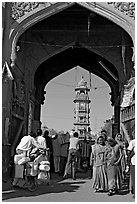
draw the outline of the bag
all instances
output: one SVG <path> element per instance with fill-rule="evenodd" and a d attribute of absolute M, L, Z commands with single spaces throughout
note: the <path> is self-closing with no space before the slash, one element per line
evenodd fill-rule
<path fill-rule="evenodd" d="M 23 178 L 24 168 L 24 166 L 22 165 L 15 165 L 15 178 Z"/>
<path fill-rule="evenodd" d="M 31 160 L 30 159 L 29 157 L 25 157 L 23 158 L 18 161 L 18 165 L 22 165 Z"/>
<path fill-rule="evenodd" d="M 44 171 L 49 171 L 50 170 L 50 166 L 45 164 L 41 164 L 39 167 L 39 170 Z"/>
<path fill-rule="evenodd" d="M 50 165 L 50 162 L 48 161 L 41 161 L 40 164 L 43 165 Z"/>
<path fill-rule="evenodd" d="M 14 163 L 17 164 L 18 164 L 18 161 L 22 159 L 24 156 L 25 158 L 24 154 L 19 154 L 21 155 L 15 155 L 14 158 Z"/>
<path fill-rule="evenodd" d="M 45 181 L 48 179 L 47 173 L 45 172 L 40 172 L 38 175 L 38 180 Z"/>

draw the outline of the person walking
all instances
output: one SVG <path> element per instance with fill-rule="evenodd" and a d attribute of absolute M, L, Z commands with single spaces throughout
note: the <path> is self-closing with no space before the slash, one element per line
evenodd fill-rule
<path fill-rule="evenodd" d="M 62 135 L 60 135 L 58 139 L 59 139 L 60 147 L 60 153 L 61 157 L 60 158 L 60 175 L 64 175 L 65 167 L 67 162 L 69 147 L 69 140 L 70 136 L 68 132 L 66 134 Z"/>
<path fill-rule="evenodd" d="M 19 144 L 16 148 L 16 153 L 19 154 L 25 154 L 23 155 L 28 156 L 30 152 L 33 147 L 40 148 L 44 147 L 38 143 L 36 139 L 36 134 L 34 132 L 30 132 L 30 133 L 22 138 Z"/>
<path fill-rule="evenodd" d="M 47 147 L 46 140 L 43 135 L 42 132 L 43 131 L 39 128 L 38 130 L 37 128 L 37 135 L 36 139 L 39 144 L 43 147 L 44 150 L 45 148 L 45 152 L 44 156 L 41 155 L 41 159 L 43 157 L 44 159 L 44 160 L 48 161 L 49 157 L 48 159 L 48 151 Z"/>
<path fill-rule="evenodd" d="M 101 135 L 103 138 L 106 145 L 107 145 L 107 139 L 108 137 L 107 132 L 104 128 L 102 131 L 101 129 Z"/>
<path fill-rule="evenodd" d="M 121 160 L 119 164 L 120 169 L 123 182 L 125 178 L 126 163 L 126 153 L 127 141 L 124 141 L 121 133 L 117 133 L 115 137 L 115 139 L 118 144 L 120 148 L 120 150 L 122 155 Z"/>
<path fill-rule="evenodd" d="M 60 155 L 61 151 L 60 153 L 61 150 L 58 138 L 58 137 L 57 133 L 53 139 L 53 143 L 52 141 L 53 147 L 53 155 L 54 165 L 55 173 L 59 173 L 60 171 Z"/>
<path fill-rule="evenodd" d="M 121 155 L 119 146 L 116 141 L 112 138 L 108 138 L 108 144 L 105 153 L 105 158 L 107 174 L 108 182 L 108 191 L 109 189 L 108 195 L 111 196 L 117 193 L 117 191 L 121 188 L 122 180 L 120 171 L 119 166 L 120 161 L 121 163 L 121 159 L 122 155 Z"/>
<path fill-rule="evenodd" d="M 43 135 L 43 137 L 44 137 L 46 141 L 46 145 L 49 150 L 48 151 L 48 160 L 50 163 L 50 172 L 54 172 L 54 167 L 53 154 L 53 150 L 52 139 L 49 135 L 49 131 L 47 130 L 46 129 Z"/>
<path fill-rule="evenodd" d="M 74 132 L 73 137 L 71 137 L 69 141 L 70 145 L 69 143 L 69 149 L 67 163 L 65 168 L 65 172 L 63 178 L 64 179 L 66 179 L 68 174 L 70 171 L 71 167 L 72 153 L 78 154 L 77 153 L 77 152 L 79 148 L 79 144 L 78 133 L 76 132 Z"/>
<path fill-rule="evenodd" d="M 41 129 L 37 129 L 37 139 L 36 137 L 37 142 L 41 145 L 46 149 L 47 148 L 46 141 L 46 140 L 42 134 L 42 130 Z"/>
<path fill-rule="evenodd" d="M 91 150 L 91 146 L 88 141 L 86 137 L 87 136 L 85 136 L 83 141 L 82 141 L 80 145 L 81 149 L 81 153 L 82 167 L 83 168 L 84 163 L 87 167 L 87 170 L 90 166 L 90 160 Z"/>
<path fill-rule="evenodd" d="M 92 146 L 92 150 L 90 160 L 90 165 L 93 166 L 93 188 L 95 192 L 102 191 L 107 191 L 108 189 L 107 179 L 106 168 L 104 159 L 104 155 L 105 153 L 106 147 L 104 139 L 102 135 L 101 135 L 97 137 L 97 142 L 96 144 Z"/>

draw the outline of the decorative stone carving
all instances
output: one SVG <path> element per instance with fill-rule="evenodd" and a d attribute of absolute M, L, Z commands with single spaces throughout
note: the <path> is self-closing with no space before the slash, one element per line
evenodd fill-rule
<path fill-rule="evenodd" d="M 16 20 L 17 20 L 21 17 L 27 13 L 28 13 L 39 7 L 44 6 L 45 8 L 51 6 L 53 4 L 58 3 L 56 2 L 13 2 L 12 5 L 12 9 L 11 7 L 12 11 L 11 14 L 13 19 Z"/>
<path fill-rule="evenodd" d="M 13 2 L 12 5 L 12 10 L 11 14 L 13 19 L 17 20 L 21 17 L 27 13 L 28 13 L 39 7 L 44 6 L 45 8 L 51 6 L 52 4 L 59 3 L 57 2 Z M 134 20 L 135 18 L 135 3 L 133 2 L 105 2 L 112 5 L 117 9 L 129 16 L 133 18 Z M 94 2 L 91 3 L 95 5 L 93 6 L 96 6 L 96 3 Z"/>
<path fill-rule="evenodd" d="M 135 18 L 135 3 L 133 2 L 107 2 L 107 3 L 112 5 L 117 9 L 129 16 L 133 18 L 134 20 Z"/>
<path fill-rule="evenodd" d="M 123 108 L 131 105 L 134 99 L 134 96 L 133 96 L 135 88 L 135 77 L 131 77 L 128 81 L 127 84 L 124 85 L 124 88 L 121 94 L 122 97 L 120 98 L 122 99 L 121 106 Z"/>

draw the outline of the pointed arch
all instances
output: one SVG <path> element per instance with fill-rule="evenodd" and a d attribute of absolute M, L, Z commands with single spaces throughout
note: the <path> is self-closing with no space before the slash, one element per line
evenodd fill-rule
<path fill-rule="evenodd" d="M 29 28 L 35 24 L 45 19 L 74 5 L 75 4 L 81 5 L 81 6 L 86 8 L 91 11 L 100 15 L 108 19 L 118 25 L 126 31 L 130 36 L 134 45 L 135 39 L 135 35 L 134 31 L 135 29 L 135 25 L 134 21 L 123 13 L 113 7 L 109 5 L 105 2 L 96 2 L 98 3 L 90 2 L 58 2 L 48 7 L 37 11 L 37 10 L 23 16 L 13 24 L 10 35 L 9 40 L 10 47 L 9 47 L 11 58 L 13 58 L 15 54 L 15 48 L 18 38 Z"/>

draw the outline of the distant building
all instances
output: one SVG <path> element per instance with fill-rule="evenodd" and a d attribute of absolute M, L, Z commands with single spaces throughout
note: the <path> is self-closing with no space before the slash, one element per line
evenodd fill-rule
<path fill-rule="evenodd" d="M 87 138 L 90 131 L 90 118 L 89 113 L 90 115 L 90 109 L 89 104 L 90 102 L 88 92 L 91 90 L 87 87 L 87 83 L 84 79 L 82 75 L 82 78 L 78 85 L 75 89 L 76 94 L 74 102 L 75 104 L 74 115 L 75 123 L 74 121 L 75 132 L 76 130 L 79 134 L 79 138 L 82 139 L 84 139 L 85 135 Z"/>

